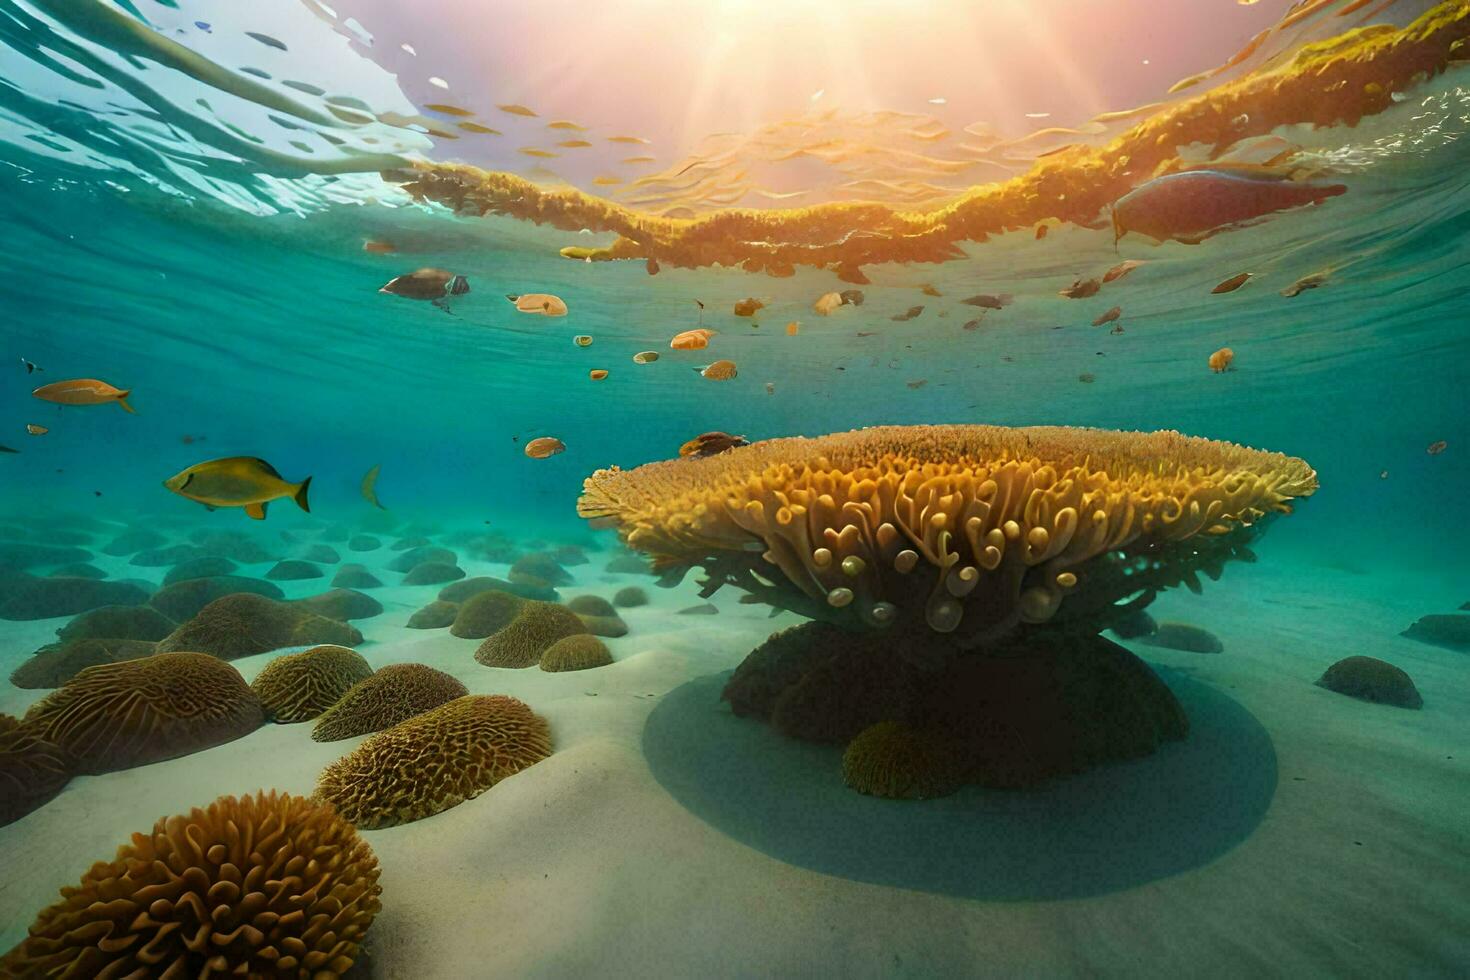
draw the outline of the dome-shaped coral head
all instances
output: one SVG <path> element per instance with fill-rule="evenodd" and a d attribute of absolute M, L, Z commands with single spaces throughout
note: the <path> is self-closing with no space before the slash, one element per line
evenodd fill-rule
<path fill-rule="evenodd" d="M 857 629 L 923 623 L 968 648 L 1024 623 L 1072 624 L 1095 631 L 1152 599 L 1157 590 L 1182 582 L 1198 591 L 1200 570 L 1214 579 L 1228 558 L 1253 558 L 1245 544 L 1268 515 L 1290 512 L 1292 500 L 1315 492 L 1317 475 L 1304 460 L 1168 431 L 1135 433 L 1073 428 L 954 425 L 874 428 L 820 437 L 767 440 L 709 457 L 693 457 L 598 471 L 586 480 L 578 512 L 601 526 L 615 526 L 629 547 L 654 555 L 657 567 L 672 571 L 701 564 L 709 574 L 705 595 L 733 583 L 761 601 Z"/>

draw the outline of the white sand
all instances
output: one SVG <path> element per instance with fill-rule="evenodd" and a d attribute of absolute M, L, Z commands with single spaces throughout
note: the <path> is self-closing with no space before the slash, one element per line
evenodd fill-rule
<path fill-rule="evenodd" d="M 1018 974 L 1462 976 L 1470 961 L 1470 690 L 1468 657 L 1396 636 L 1421 614 L 1451 611 L 1469 596 L 1432 579 L 1416 585 L 1312 567 L 1277 558 L 1266 544 L 1261 565 L 1233 567 L 1201 597 L 1171 592 L 1150 611 L 1212 629 L 1227 651 L 1213 656 L 1134 647 L 1149 662 L 1180 671 L 1238 703 L 1270 735 L 1280 776 L 1263 818 L 1244 839 L 1174 873 L 1084 897 L 998 901 L 924 889 L 923 884 L 870 884 L 861 849 L 847 856 L 855 873 L 837 876 L 803 866 L 800 846 L 779 860 L 701 818 L 654 776 L 643 747 L 663 723 L 654 709 L 689 681 L 730 670 L 774 628 L 797 621 L 718 593 L 719 616 L 677 616 L 674 611 L 700 602 L 691 579 L 675 591 L 647 587 L 654 604 L 624 612 L 631 634 L 608 642 L 618 662 L 604 669 L 564 674 L 484 668 L 471 658 L 478 641 L 400 627 L 439 586 L 372 589 L 388 611 L 356 624 L 368 638 L 361 651 L 375 666 L 414 659 L 453 673 L 474 692 L 517 695 L 551 721 L 555 756 L 451 811 L 410 825 L 365 833 L 383 865 L 383 910 L 371 932 L 374 975 L 391 978 L 510 976 L 904 976 Z M 317 744 L 304 725 L 266 727 L 236 742 L 174 761 L 72 782 L 57 799 L 0 832 L 0 949 L 19 941 L 33 913 L 92 863 L 161 816 L 262 787 L 309 793 L 319 770 L 360 741 Z M 935 814 L 972 836 L 1025 800 L 968 789 L 947 801 L 912 804 L 854 799 L 836 774 L 840 753 L 765 736 L 713 700 L 678 700 L 691 725 L 751 735 L 769 772 L 815 763 L 817 805 L 786 812 L 759 778 L 731 788 L 767 834 L 820 843 L 830 834 L 862 836 L 850 813 L 932 827 Z M 1382 657 L 1410 671 L 1426 701 L 1422 712 L 1365 704 L 1312 686 L 1330 662 L 1358 653 Z M 976 894 L 1001 892 L 1047 860 L 1045 813 L 1004 869 L 966 868 Z M 0 625 L 7 672 L 64 621 Z M 600 572 L 607 557 L 595 554 L 564 597 L 647 581 Z M 663 765 L 681 766 L 690 783 L 719 786 L 723 773 L 698 756 L 670 763 L 666 744 Z M 18 713 L 42 694 L 2 685 L 0 710 Z M 1171 845 L 1145 837 L 1117 842 L 1119 855 Z M 282 585 L 292 598 L 325 590 L 324 579 Z M 385 564 L 395 553 L 353 554 L 338 546 L 346 561 Z M 1098 865 L 1121 882 L 1130 878 L 1102 846 Z M 250 679 L 273 655 L 234 661 Z M 504 574 L 504 566 L 468 563 L 470 574 Z M 842 826 L 823 827 L 823 814 L 841 812 Z M 946 838 L 919 842 L 943 855 Z M 1132 778 L 1160 771 L 1147 759 Z"/>

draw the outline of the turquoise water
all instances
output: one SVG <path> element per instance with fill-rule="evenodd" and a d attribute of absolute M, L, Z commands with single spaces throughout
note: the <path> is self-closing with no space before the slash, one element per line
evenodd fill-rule
<path fill-rule="evenodd" d="M 1354 127 L 1282 126 L 1282 134 L 1349 190 L 1331 201 L 1187 246 L 1065 225 L 1038 242 L 1029 227 L 964 247 L 967 257 L 935 265 L 867 265 L 864 304 L 820 318 L 812 301 L 849 285 L 821 268 L 778 279 L 720 267 L 646 272 L 642 261 L 583 263 L 560 257 L 564 245 L 610 245 L 611 233 L 580 233 L 416 203 L 378 172 L 404 161 L 457 158 L 446 141 L 380 119 L 419 110 L 392 78 L 304 7 L 273 5 L 291 53 L 243 42 L 216 77 L 185 58 L 191 45 L 227 44 L 227 13 L 148 6 L 146 29 L 186 50 L 140 42 L 122 5 L 0 1 L 0 444 L 20 452 L 0 455 L 0 524 L 41 538 L 78 517 L 181 534 L 202 528 L 310 535 L 379 520 L 358 489 L 369 467 L 381 466 L 377 492 L 398 528 L 484 531 L 591 548 L 600 570 L 615 542 L 576 516 L 584 478 L 597 469 L 673 458 L 686 439 L 716 429 L 758 440 L 887 424 L 972 423 L 1173 430 L 1301 456 L 1317 470 L 1321 489 L 1256 549 L 1273 570 L 1258 591 L 1235 586 L 1215 622 L 1233 644 L 1272 593 L 1351 595 L 1350 605 L 1400 625 L 1360 641 L 1378 656 L 1417 615 L 1451 612 L 1444 597 L 1470 577 L 1470 528 L 1460 516 L 1470 476 L 1470 334 L 1470 69 L 1455 66 Z M 672 800 L 768 857 L 844 879 L 980 899 L 1056 898 L 1118 891 L 1204 864 L 1248 838 L 1269 807 L 1277 762 L 1252 718 L 1249 760 L 1270 759 L 1243 817 L 1207 845 L 1144 861 L 1132 877 L 1093 867 L 1036 883 L 977 886 L 865 866 L 848 855 L 766 838 L 771 826 L 670 778 Z M 312 477 L 309 515 L 280 499 L 260 526 L 230 507 L 210 513 L 161 486 L 176 471 L 224 455 L 265 458 L 290 482 Z M 679 662 L 680 706 L 718 697 L 714 675 L 734 667 L 767 628 L 754 620 L 683 639 L 711 651 L 708 673 Z M 1305 601 L 1272 615 L 1267 648 L 1341 642 L 1341 612 Z M 426 266 L 466 275 L 472 290 L 444 309 L 378 292 L 388 280 Z M 31 397 L 36 385 L 83 376 L 130 389 L 135 416 L 113 406 L 57 406 Z M 279 84 L 291 66 L 371 103 L 380 120 L 342 129 L 316 97 Z M 665 703 L 645 737 L 657 780 L 678 768 L 682 733 L 719 740 Z M 7 672 L 65 621 L 0 625 Z M 45 888 L 0 893 L 5 942 L 18 941 Z M 1146 263 L 1089 300 L 1058 295 L 1075 277 L 1097 276 L 1123 258 Z M 1197 678 L 1178 684 L 1224 730 L 1252 709 L 1204 692 Z M 363 631 L 404 660 L 402 619 L 432 593 L 389 601 L 393 627 Z M 571 312 L 555 319 L 519 314 L 505 296 L 533 292 L 559 295 Z M 1463 655 L 1436 648 L 1427 672 L 1463 699 Z M 1014 302 L 965 330 L 976 310 L 957 301 L 976 292 L 1014 294 Z M 719 331 L 707 351 L 670 351 L 669 338 L 700 323 Z M 738 362 L 738 378 L 716 384 L 697 371 L 718 357 Z M 541 435 L 563 440 L 565 453 L 532 460 L 522 448 Z M 1454 974 L 1453 948 L 1416 962 L 1426 976 Z M 0 833 L 52 833 L 45 807 Z M 1280 293 L 1295 280 L 1330 269 L 1327 283 L 1290 299 Z M 1171 612 L 1212 607 L 1209 583 L 1202 598 L 1169 597 Z M 1254 275 L 1240 291 L 1216 295 L 1211 288 L 1242 270 Z M 1235 369 L 1212 374 L 1210 352 L 1230 346 Z M 211 40 L 181 32 L 197 16 L 216 21 Z M 618 661 L 645 651 L 636 632 L 613 648 Z M 1125 333 L 1090 323 L 1116 303 Z M 275 72 L 269 84 L 239 69 L 247 56 Z M 747 296 L 766 304 L 754 319 L 732 313 Z M 81 860 L 43 883 L 53 890 L 86 867 Z M 135 819 L 104 830 L 107 841 L 143 827 Z M 393 242 L 393 255 L 364 252 L 368 239 Z M 3 707 L 19 714 L 29 696 L 10 691 Z M 1292 712 L 1271 701 L 1264 728 Z M 809 754 L 796 773 L 833 766 Z M 612 582 L 578 571 L 579 588 Z M 157 576 L 108 565 L 115 578 Z M 920 317 L 891 319 L 922 303 Z"/>

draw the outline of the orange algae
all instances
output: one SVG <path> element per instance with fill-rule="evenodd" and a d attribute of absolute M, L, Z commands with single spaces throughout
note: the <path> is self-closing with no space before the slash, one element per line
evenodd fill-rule
<path fill-rule="evenodd" d="M 857 270 L 864 264 L 889 261 L 939 262 L 964 256 L 958 244 L 1053 219 L 1098 228 L 1106 206 L 1151 177 L 1184 169 L 1176 148 L 1200 142 L 1221 151 L 1242 139 L 1263 135 L 1285 124 L 1351 125 L 1392 105 L 1392 93 L 1445 70 L 1454 48 L 1470 36 L 1470 5 L 1445 0 L 1402 29 L 1377 24 L 1304 46 L 1282 67 L 1252 74 L 1157 111 L 1101 148 L 1074 145 L 1040 159 L 1029 172 L 1006 181 L 975 187 L 947 204 L 927 211 L 901 211 L 879 204 L 832 203 L 791 210 L 732 209 L 695 218 L 673 218 L 649 214 L 569 188 L 542 188 L 519 176 L 454 164 L 426 163 L 383 173 L 418 199 L 439 202 L 463 214 L 500 214 L 568 230 L 612 231 L 622 237 L 609 249 L 563 249 L 564 256 L 587 259 L 648 258 L 686 268 L 723 264 L 780 275 L 797 265 Z"/>

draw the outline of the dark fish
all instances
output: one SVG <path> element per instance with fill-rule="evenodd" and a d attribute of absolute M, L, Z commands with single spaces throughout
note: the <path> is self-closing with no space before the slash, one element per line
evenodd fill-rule
<path fill-rule="evenodd" d="M 924 310 L 924 306 L 920 305 L 911 307 L 903 313 L 894 315 L 889 318 L 893 321 L 900 322 L 911 320 L 922 314 Z"/>
<path fill-rule="evenodd" d="M 1439 440 L 1429 445 L 1426 450 L 1429 455 L 1438 455 L 1444 452 L 1447 447 L 1447 442 L 1443 440 Z"/>
<path fill-rule="evenodd" d="M 1010 294 L 978 294 L 961 300 L 962 303 L 982 308 L 999 310 L 1011 304 L 1014 297 Z"/>
<path fill-rule="evenodd" d="M 862 306 L 865 300 L 865 295 L 863 291 L 858 289 L 850 289 L 846 290 L 842 290 L 839 295 L 843 304 L 847 305 Z"/>
<path fill-rule="evenodd" d="M 19 454 L 19 450 L 0 444 L 0 453 Z"/>
<path fill-rule="evenodd" d="M 1038 240 L 1044 239 L 1047 235 L 1049 231 L 1049 226 L 1042 224 L 1036 227 L 1035 234 L 1035 239 Z"/>
<path fill-rule="evenodd" d="M 1096 294 L 1101 288 L 1100 280 L 1077 278 L 1072 285 L 1059 291 L 1060 296 L 1077 299 L 1089 297 Z"/>
<path fill-rule="evenodd" d="M 195 21 L 193 26 L 207 33 L 212 32 L 212 27 L 210 23 L 202 21 Z"/>
<path fill-rule="evenodd" d="M 1277 212 L 1320 202 L 1346 192 L 1345 184 L 1322 185 L 1203 169 L 1165 175 L 1144 183 L 1115 202 L 1111 210 L 1116 242 L 1129 232 L 1138 232 L 1160 241 L 1170 239 L 1194 245 L 1215 234 Z"/>
<path fill-rule="evenodd" d="M 1096 318 L 1092 322 L 1092 326 L 1101 326 L 1108 323 L 1116 321 L 1121 317 L 1121 306 L 1115 306 L 1110 309 Z"/>
<path fill-rule="evenodd" d="M 738 436 L 719 431 L 712 431 L 701 434 L 681 445 L 679 452 L 680 457 L 688 457 L 701 458 L 715 455 L 750 444 L 744 436 Z"/>
<path fill-rule="evenodd" d="M 22 357 L 20 358 L 21 362 L 25 367 L 27 374 L 31 374 L 38 370 L 44 370 L 39 368 L 33 363 Z"/>
<path fill-rule="evenodd" d="M 1145 263 L 1143 261 L 1130 259 L 1122 261 L 1108 270 L 1103 277 L 1103 283 L 1109 283 L 1121 279 L 1127 275 L 1132 271 Z"/>
<path fill-rule="evenodd" d="M 983 323 L 983 318 L 976 318 L 966 322 L 961 329 L 968 331 L 973 331 L 978 329 Z"/>
<path fill-rule="evenodd" d="M 1253 273 L 1243 272 L 1227 279 L 1218 284 L 1211 290 L 1212 294 L 1220 294 L 1232 292 L 1238 289 L 1246 283 L 1251 277 Z"/>
<path fill-rule="evenodd" d="M 450 280 L 445 288 L 446 295 L 462 295 L 467 294 L 470 290 L 467 278 L 463 275 L 455 275 Z"/>
<path fill-rule="evenodd" d="M 261 33 L 246 31 L 246 35 L 265 45 L 284 51 L 288 50 L 286 44 L 272 36 Z"/>
<path fill-rule="evenodd" d="M 1095 381 L 1095 375 L 1089 372 L 1085 372 L 1078 375 L 1078 382 L 1089 384 Z"/>

